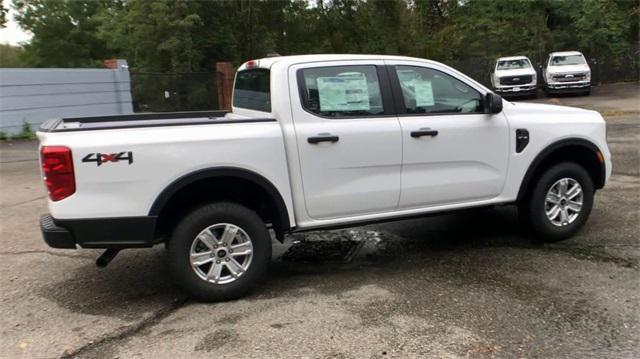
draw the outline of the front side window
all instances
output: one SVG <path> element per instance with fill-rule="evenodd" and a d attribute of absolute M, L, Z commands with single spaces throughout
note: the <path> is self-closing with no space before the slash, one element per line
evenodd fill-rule
<path fill-rule="evenodd" d="M 581 55 L 569 55 L 567 56 L 556 56 L 552 57 L 550 62 L 552 66 L 559 66 L 576 65 L 580 65 L 585 63 L 585 58 Z"/>
<path fill-rule="evenodd" d="M 249 109 L 258 111 L 271 112 L 270 91 L 270 71 L 267 69 L 251 69 L 249 70 L 239 71 L 236 76 L 234 87 L 233 100 L 233 106 L 236 107 Z"/>
<path fill-rule="evenodd" d="M 531 67 L 531 66 L 530 62 L 526 59 L 517 59 L 515 60 L 499 60 L 497 64 L 497 70 L 523 69 Z"/>
<path fill-rule="evenodd" d="M 301 86 L 303 107 L 310 112 L 323 116 L 332 117 L 382 115 L 384 111 L 380 86 L 375 66 L 366 65 L 362 66 L 339 66 L 303 69 L 299 78 L 299 86 Z"/>
<path fill-rule="evenodd" d="M 407 114 L 460 113 L 484 113 L 482 95 L 470 86 L 455 78 L 442 72 L 428 68 L 408 66 L 396 66 L 396 72 L 400 85 Z"/>

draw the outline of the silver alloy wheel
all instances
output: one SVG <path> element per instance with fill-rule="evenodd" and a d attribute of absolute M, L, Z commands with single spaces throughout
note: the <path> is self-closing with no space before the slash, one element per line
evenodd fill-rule
<path fill-rule="evenodd" d="M 234 281 L 245 273 L 250 266 L 253 255 L 253 247 L 251 239 L 243 229 L 235 225 L 227 223 L 219 223 L 208 227 L 201 231 L 195 238 L 192 243 L 190 251 L 190 259 L 191 267 L 200 278 L 211 283 L 218 284 L 227 284 Z"/>
<path fill-rule="evenodd" d="M 581 185 L 575 180 L 571 178 L 562 178 L 553 184 L 548 191 L 545 200 L 545 212 L 547 217 L 552 224 L 559 227 L 568 225 L 574 222 L 581 212 L 584 196 Z"/>

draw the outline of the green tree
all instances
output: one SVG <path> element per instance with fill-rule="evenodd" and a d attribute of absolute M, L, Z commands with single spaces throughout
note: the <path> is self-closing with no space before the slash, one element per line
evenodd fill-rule
<path fill-rule="evenodd" d="M 24 63 L 21 59 L 21 57 L 23 50 L 20 46 L 14 46 L 6 44 L 0 44 L 0 68 L 8 68 L 25 67 Z"/>
<path fill-rule="evenodd" d="M 577 35 L 577 46 L 591 56 L 601 59 L 607 57 L 614 59 L 619 59 L 630 49 L 630 43 L 626 41 L 631 24 L 628 20 L 628 16 L 616 3 L 594 0 L 584 0 L 581 4 L 581 10 L 572 16 L 572 24 L 575 28 L 575 32 Z"/>
<path fill-rule="evenodd" d="M 137 68 L 147 71 L 159 71 L 188 72 L 198 70 L 203 53 L 196 47 L 195 37 L 201 36 L 203 22 L 198 10 L 202 3 L 197 2 L 161 0 L 163 1 L 130 1 L 126 7 L 125 25 L 127 42 L 123 45 L 127 48 L 128 57 Z"/>
<path fill-rule="evenodd" d="M 88 67 L 95 66 L 108 55 L 106 43 L 96 36 L 99 23 L 94 16 L 105 6 L 106 2 L 86 0 L 14 0 L 13 5 L 17 13 L 15 19 L 22 28 L 32 33 L 33 37 L 30 43 L 25 46 L 24 60 L 30 65 L 36 67 Z"/>
<path fill-rule="evenodd" d="M 211 71 L 216 61 L 230 61 L 237 65 L 248 59 L 262 57 L 273 51 L 283 55 L 317 53 L 373 53 L 398 54 L 429 58 L 469 67 L 461 69 L 475 71 L 479 64 L 488 64 L 500 56 L 523 54 L 540 61 L 548 52 L 569 49 L 581 50 L 590 57 L 604 59 L 619 66 L 638 66 L 639 0 L 314 0 L 271 1 L 267 0 L 223 0 L 213 1 L 193 0 L 13 0 L 19 25 L 34 35 L 32 41 L 24 49 L 23 59 L 32 66 L 96 66 L 104 59 L 113 57 L 126 58 L 134 72 L 188 72 Z"/>
<path fill-rule="evenodd" d="M 6 24 L 8 20 L 8 15 L 9 9 L 5 7 L 3 2 L 1 3 L 0 4 L 0 28 L 2 28 L 6 27 Z"/>

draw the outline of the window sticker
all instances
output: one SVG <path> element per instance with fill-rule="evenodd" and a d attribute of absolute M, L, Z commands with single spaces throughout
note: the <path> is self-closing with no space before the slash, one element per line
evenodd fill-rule
<path fill-rule="evenodd" d="M 340 74 L 334 77 L 317 77 L 317 84 L 320 106 L 321 111 L 370 111 L 369 95 L 366 77 L 363 73 L 354 72 Z"/>
<path fill-rule="evenodd" d="M 413 70 L 397 70 L 396 72 L 400 82 L 412 92 L 415 98 L 417 107 L 425 107 L 434 106 L 435 103 L 433 94 L 432 83 L 430 80 L 423 80 L 421 75 L 417 72 Z"/>
<path fill-rule="evenodd" d="M 434 100 L 432 85 L 431 81 L 419 80 L 414 80 L 413 86 L 415 90 L 416 102 L 416 107 L 425 107 L 434 106 L 435 103 Z"/>
<path fill-rule="evenodd" d="M 418 73 L 413 70 L 403 70 L 398 69 L 396 72 L 400 82 L 410 86 L 412 82 L 420 77 Z"/>

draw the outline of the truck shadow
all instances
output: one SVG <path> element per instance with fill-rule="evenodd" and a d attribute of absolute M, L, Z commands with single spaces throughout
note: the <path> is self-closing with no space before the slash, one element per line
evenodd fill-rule
<path fill-rule="evenodd" d="M 480 256 L 491 254 L 493 249 L 508 247 L 530 248 L 538 246 L 520 234 L 515 213 L 509 208 L 468 211 L 444 216 L 401 221 L 371 226 L 329 231 L 321 231 L 295 234 L 288 236 L 284 244 L 273 242 L 274 250 L 273 262 L 269 274 L 248 299 L 284 295 L 295 295 L 302 279 L 303 285 L 309 280 L 312 284 L 318 277 L 339 276 L 343 285 L 328 286 L 336 290 L 342 290 L 351 283 L 356 286 L 361 284 L 361 280 L 380 269 L 417 270 L 426 266 L 438 271 L 437 265 L 445 261 L 453 261 L 459 254 L 470 252 Z M 125 250 L 105 269 L 96 268 L 92 261 L 76 267 L 61 281 L 41 288 L 40 295 L 71 311 L 85 314 L 117 317 L 126 320 L 136 320 L 148 311 L 186 298 L 186 294 L 173 284 L 166 262 L 166 254 L 162 246 L 149 250 Z M 412 266 L 406 267 L 407 262 L 415 262 Z"/>
<path fill-rule="evenodd" d="M 412 254 L 427 255 L 431 252 L 442 251 L 453 251 L 470 248 L 515 247 L 531 248 L 540 246 L 532 240 L 520 226 L 518 222 L 516 209 L 508 207 L 469 210 L 447 215 L 391 222 L 377 225 L 329 231 L 322 231 L 292 234 L 282 246 L 276 245 L 281 255 L 275 255 L 276 261 L 298 263 L 340 262 L 344 263 L 355 262 L 375 258 L 386 258 L 390 260 Z"/>
<path fill-rule="evenodd" d="M 292 277 L 326 278 L 353 277 L 339 280 L 361 285 L 361 281 L 371 272 L 388 269 L 392 271 L 419 271 L 427 268 L 434 271 L 448 271 L 438 266 L 455 263 L 462 257 L 473 257 L 479 261 L 507 251 L 544 248 L 544 246 L 531 239 L 519 225 L 515 208 L 502 207 L 467 211 L 436 217 L 430 217 L 392 222 L 384 224 L 338 230 L 292 234 L 283 245 L 274 242 L 274 256 L 268 283 L 260 288 L 263 294 L 272 293 L 276 295 L 291 283 L 301 284 Z"/>
<path fill-rule="evenodd" d="M 70 311 L 83 314 L 112 317 L 130 321 L 140 319 L 157 309 L 186 298 L 186 294 L 174 285 L 166 264 L 166 256 L 162 247 L 153 249 L 131 250 L 122 251 L 107 268 L 97 268 L 92 260 L 83 261 L 81 265 L 70 266 L 69 272 L 64 276 L 62 281 L 49 284 L 39 289 L 38 295 L 54 302 Z"/>

